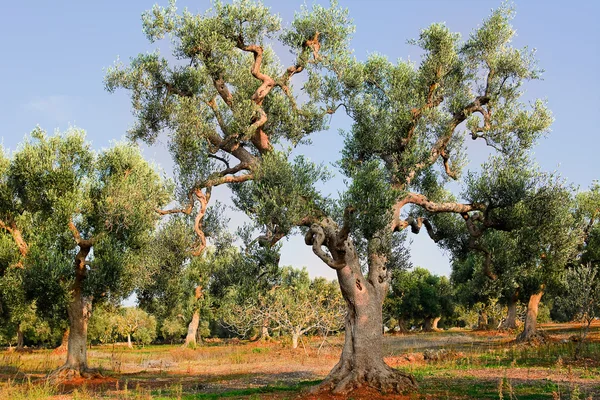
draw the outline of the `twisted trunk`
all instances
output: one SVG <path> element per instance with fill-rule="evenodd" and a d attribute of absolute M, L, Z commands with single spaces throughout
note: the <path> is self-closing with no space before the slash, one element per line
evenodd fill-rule
<path fill-rule="evenodd" d="M 517 342 L 525 342 L 530 341 L 536 337 L 541 336 L 537 328 L 537 320 L 539 304 L 544 292 L 542 288 L 539 292 L 531 295 L 528 303 L 527 312 L 526 316 L 523 330 L 517 337 Z"/>
<path fill-rule="evenodd" d="M 319 224 L 313 224 L 305 239 L 307 244 L 311 244 L 316 255 L 336 270 L 338 280 L 347 308 L 345 320 L 345 341 L 340 360 L 321 384 L 315 391 L 330 391 L 336 394 L 345 394 L 362 386 L 371 387 L 383 392 L 398 392 L 416 388 L 416 382 L 412 376 L 389 367 L 383 360 L 383 322 L 382 313 L 383 301 L 387 293 L 389 276 L 385 267 L 386 259 L 377 249 L 371 249 L 369 256 L 369 272 L 367 278 L 363 275 L 357 253 L 345 227 L 338 229 L 333 221 L 327 219 Z M 324 252 L 321 247 L 325 241 L 331 256 Z"/>
<path fill-rule="evenodd" d="M 345 342 L 340 360 L 321 385 L 322 389 L 330 390 L 334 393 L 344 394 L 362 386 L 372 387 L 383 392 L 400 392 L 408 388 L 414 388 L 416 384 L 413 377 L 390 367 L 383 361 L 383 352 L 382 311 L 383 299 L 377 292 L 374 286 L 360 275 L 354 274 L 348 266 L 338 271 L 338 278 L 347 306 L 347 314 L 345 320 Z"/>
<path fill-rule="evenodd" d="M 262 326 L 261 327 L 260 340 L 267 341 L 271 339 L 268 329 L 269 325 L 269 321 L 270 322 L 268 317 L 265 317 L 263 320 Z"/>
<path fill-rule="evenodd" d="M 516 291 L 510 298 L 507 305 L 508 311 L 506 319 L 502 323 L 500 327 L 501 330 L 511 330 L 517 328 L 517 303 L 518 295 Z"/>
<path fill-rule="evenodd" d="M 200 319 L 200 312 L 199 307 L 194 312 L 191 321 L 188 326 L 188 329 L 185 341 L 183 345 L 185 347 L 195 347 L 197 344 L 197 336 Z M 194 290 L 194 295 L 196 303 L 196 307 L 198 307 L 198 301 L 203 297 L 202 286 L 197 286 Z"/>
<path fill-rule="evenodd" d="M 67 359 L 65 364 L 62 368 L 68 370 L 72 370 L 66 375 L 73 375 L 73 377 L 85 375 L 88 370 L 87 357 L 87 334 L 88 322 L 91 315 L 92 305 L 90 299 L 84 297 L 82 291 L 82 282 L 76 279 L 73 290 L 72 299 L 68 306 L 69 328 L 69 335 L 67 349 Z"/>
<path fill-rule="evenodd" d="M 131 335 L 129 332 L 127 335 L 127 344 L 128 348 L 132 349 L 133 347 L 131 339 Z"/>

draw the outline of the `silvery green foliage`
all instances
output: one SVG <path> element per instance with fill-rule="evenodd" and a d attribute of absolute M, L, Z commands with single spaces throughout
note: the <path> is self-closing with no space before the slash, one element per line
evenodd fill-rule
<path fill-rule="evenodd" d="M 598 268 L 590 263 L 586 264 L 580 264 L 567 269 L 563 275 L 562 280 L 565 290 L 564 295 L 557 297 L 555 301 L 558 307 L 563 309 L 566 314 L 572 316 L 573 319 L 585 322 L 586 324 L 600 316 L 600 274 L 598 274 Z"/>
<path fill-rule="evenodd" d="M 357 213 L 364 221 L 357 221 L 367 237 L 383 227 L 387 219 L 374 215 L 382 216 L 382 210 L 389 210 L 392 203 L 403 191 L 418 191 L 434 201 L 456 201 L 443 187 L 450 178 L 458 179 L 466 161 L 464 138 L 469 137 L 483 140 L 503 154 L 517 156 L 531 147 L 539 137 L 548 131 L 553 118 L 542 101 L 537 101 L 528 106 L 521 102 L 522 86 L 526 81 L 539 78 L 541 72 L 537 67 L 532 51 L 512 48 L 511 43 L 514 31 L 510 24 L 514 12 L 506 5 L 498 9 L 465 41 L 442 24 L 434 24 L 421 32 L 418 38 L 409 42 L 420 47 L 424 53 L 419 64 L 407 61 L 390 62 L 384 55 L 373 54 L 364 64 L 354 63 L 345 70 L 342 80 L 349 94 L 347 106 L 354 121 L 352 128 L 346 135 L 346 144 L 341 164 L 345 173 L 352 179 L 347 201 L 356 207 L 362 200 L 368 204 L 362 207 L 373 211 L 370 219 Z M 379 187 L 374 193 L 366 189 Z M 460 128 L 466 123 L 466 133 Z"/>
<path fill-rule="evenodd" d="M 464 295 L 464 302 L 483 301 L 487 298 L 500 298 L 504 302 L 518 291 L 520 300 L 527 299 L 530 294 L 537 293 L 545 285 L 547 291 L 558 287 L 561 273 L 576 255 L 582 232 L 575 223 L 573 213 L 574 189 L 568 185 L 558 176 L 540 171 L 527 156 L 491 157 L 479 174 L 468 174 L 463 197 L 470 202 L 486 205 L 480 219 L 473 218 L 473 229 L 481 234 L 477 237 L 469 237 L 464 227 L 462 236 L 455 236 L 455 240 L 442 243 L 453 253 L 453 281 Z"/>
<path fill-rule="evenodd" d="M 580 247 L 581 252 L 579 256 L 582 263 L 591 263 L 596 266 L 600 265 L 600 185 L 598 181 L 594 181 L 589 190 L 578 194 L 576 200 L 575 219 L 583 231 L 582 240 Z"/>
<path fill-rule="evenodd" d="M 447 277 L 434 275 L 424 268 L 417 267 L 411 271 L 399 270 L 394 271 L 390 284 L 390 293 L 386 299 L 385 308 L 388 315 L 399 320 L 419 326 L 426 318 L 447 317 L 451 316 L 454 311 L 453 289 Z"/>
<path fill-rule="evenodd" d="M 73 265 L 78 246 L 68 223 L 76 227 L 83 239 L 94 239 L 93 251 L 88 259 L 84 291 L 98 302 L 107 297 L 118 299 L 128 295 L 133 288 L 140 257 L 144 250 L 158 217 L 153 210 L 168 201 L 169 196 L 167 188 L 154 168 L 145 161 L 136 147 L 128 144 L 118 144 L 98 154 L 91 150 L 83 131 L 73 128 L 64 133 L 57 133 L 51 137 L 37 127 L 12 156 L 3 176 L 3 195 L 7 190 L 14 202 L 2 205 L 2 220 L 13 221 L 20 230 L 28 246 L 28 254 L 21 259 L 24 269 L 24 286 L 29 299 L 44 299 L 37 302 L 37 310 L 46 315 L 64 317 L 70 285 L 75 274 Z"/>

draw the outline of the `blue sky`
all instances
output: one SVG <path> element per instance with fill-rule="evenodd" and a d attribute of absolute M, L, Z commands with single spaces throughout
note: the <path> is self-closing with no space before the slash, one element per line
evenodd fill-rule
<path fill-rule="evenodd" d="M 3 6 L 3 22 L 0 27 L 3 60 L 0 64 L 0 80 L 3 94 L 0 98 L 1 139 L 4 147 L 14 150 L 23 137 L 38 124 L 49 132 L 75 125 L 85 129 L 95 148 L 107 147 L 111 140 L 122 139 L 133 120 L 127 95 L 122 91 L 112 95 L 103 90 L 103 70 L 119 56 L 123 61 L 141 52 L 153 50 L 141 31 L 140 14 L 155 2 L 142 0 L 79 2 L 77 1 L 8 1 Z M 517 31 L 515 46 L 536 47 L 541 68 L 545 69 L 544 80 L 527 85 L 527 98 L 547 98 L 556 119 L 551 132 L 535 150 L 536 158 L 544 170 L 557 170 L 571 182 L 584 188 L 600 176 L 597 161 L 600 138 L 596 119 L 600 114 L 600 29 L 596 19 L 600 12 L 600 2 L 590 0 L 577 2 L 522 0 L 515 2 L 517 14 L 514 24 Z M 446 22 L 450 28 L 466 37 L 500 1 L 450 0 L 340 1 L 341 6 L 348 7 L 357 27 L 352 44 L 358 58 L 363 59 L 371 52 L 385 53 L 391 60 L 402 58 L 418 59 L 415 49 L 405 43 L 407 39 L 416 37 L 421 29 L 434 22 Z M 315 161 L 329 163 L 336 160 L 342 144 L 337 129 L 348 127 L 348 118 L 336 115 L 332 119 L 330 131 L 316 134 L 313 145 L 304 152 Z M 449 274 L 448 258 L 422 233 L 412 237 L 412 261 L 437 273 Z M 307 265 L 311 275 L 334 276 L 298 238 L 292 238 L 284 246 L 282 263 L 298 266 Z M 293 1 L 265 1 L 288 23 L 301 2 Z M 145 150 L 145 155 L 168 172 L 172 169 L 169 156 L 162 145 Z M 488 154 L 480 144 L 470 145 L 471 168 L 475 168 Z M 203 11 L 210 6 L 209 0 L 178 1 L 178 8 L 188 7 L 192 11 Z M 232 214 L 234 225 L 241 223 L 240 214 Z M 222 199 L 228 198 L 224 188 L 216 196 Z M 332 188 L 342 188 L 339 179 L 332 182 Z"/>

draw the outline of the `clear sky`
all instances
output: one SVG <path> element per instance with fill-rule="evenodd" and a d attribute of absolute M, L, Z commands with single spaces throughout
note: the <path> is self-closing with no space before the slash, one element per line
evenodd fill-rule
<path fill-rule="evenodd" d="M 122 139 L 133 121 L 127 94 L 122 91 L 112 95 L 103 90 L 103 70 L 119 56 L 123 61 L 141 52 L 153 50 L 141 31 L 140 14 L 154 4 L 153 0 L 53 1 L 21 1 L 3 2 L 0 40 L 3 57 L 0 63 L 0 114 L 2 142 L 5 148 L 14 150 L 23 137 L 38 124 L 50 132 L 74 125 L 85 129 L 95 148 L 107 147 L 111 140 Z M 556 119 L 549 137 L 541 141 L 535 152 L 539 164 L 546 170 L 557 170 L 570 181 L 583 189 L 600 176 L 598 157 L 600 141 L 597 119 L 600 115 L 600 24 L 596 23 L 600 10 L 600 2 L 591 0 L 572 2 L 548 0 L 517 0 L 515 4 L 517 13 L 514 23 L 517 33 L 514 45 L 536 47 L 541 68 L 545 69 L 544 80 L 527 85 L 527 98 L 546 97 Z M 450 29 L 461 33 L 465 38 L 501 1 L 451 0 L 432 0 L 362 1 L 340 0 L 341 5 L 348 8 L 357 28 L 352 44 L 358 58 L 363 59 L 371 52 L 383 53 L 392 60 L 418 57 L 415 50 L 405 40 L 417 37 L 419 30 L 434 22 L 446 22 Z M 337 159 L 342 143 L 337 131 L 350 125 L 347 118 L 337 115 L 332 118 L 330 131 L 315 134 L 313 147 L 302 149 L 313 161 L 329 163 Z M 284 246 L 282 263 L 298 266 L 307 265 L 311 275 L 335 276 L 299 238 L 291 238 Z M 437 273 L 449 274 L 448 258 L 423 234 L 412 237 L 412 261 Z M 265 1 L 288 23 L 301 1 Z M 145 155 L 161 166 L 168 174 L 171 170 L 170 158 L 164 147 L 159 145 L 145 151 Z M 486 151 L 480 144 L 470 146 L 471 169 L 486 158 Z M 188 7 L 192 11 L 203 11 L 211 5 L 208 0 L 178 1 L 178 8 Z M 334 191 L 343 188 L 339 177 L 327 188 Z M 241 224 L 241 216 L 232 212 L 233 225 Z M 214 190 L 221 199 L 227 199 L 226 189 Z"/>

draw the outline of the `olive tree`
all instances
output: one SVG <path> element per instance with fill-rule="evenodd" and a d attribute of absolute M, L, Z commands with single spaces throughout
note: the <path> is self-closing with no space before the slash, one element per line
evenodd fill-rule
<path fill-rule="evenodd" d="M 127 344 L 128 348 L 133 348 L 132 337 L 137 342 L 144 344 L 149 344 L 157 337 L 156 324 L 156 318 L 137 307 L 126 307 L 121 310 L 115 321 L 117 332 L 122 336 L 127 337 Z"/>
<path fill-rule="evenodd" d="M 448 279 L 443 276 L 432 275 L 427 269 L 417 267 L 413 271 L 397 270 L 392 274 L 390 285 L 390 293 L 386 300 L 386 308 L 389 314 L 393 316 L 401 325 L 402 330 L 405 322 L 412 321 L 417 324 L 422 324 L 425 331 L 437 331 L 439 319 L 451 316 L 454 310 L 453 299 L 453 290 Z"/>
<path fill-rule="evenodd" d="M 422 50 L 421 62 L 392 61 L 375 54 L 362 63 L 354 59 L 347 48 L 353 28 L 345 10 L 337 6 L 302 8 L 287 28 L 263 4 L 242 0 L 227 4 L 217 2 L 207 14 L 178 13 L 173 2 L 165 8 L 157 7 L 143 15 L 143 29 L 151 43 L 170 34 L 175 62 L 155 52 L 137 56 L 127 65 L 118 63 L 108 70 L 105 83 L 110 92 L 122 87 L 130 92 L 137 123 L 130 132 L 130 138 L 153 142 L 162 131 L 169 135 L 169 145 L 178 169 L 181 207 L 168 211 L 194 215 L 198 249 L 205 244 L 202 219 L 214 188 L 226 184 L 233 190 L 235 202 L 264 233 L 257 240 L 264 246 L 274 245 L 285 236 L 301 231 L 308 246 L 329 267 L 335 270 L 347 308 L 345 324 L 346 339 L 340 360 L 319 388 L 342 394 L 364 385 L 388 392 L 416 387 L 412 376 L 387 366 L 383 361 L 382 306 L 388 287 L 394 237 L 407 228 L 416 233 L 424 226 L 433 237 L 436 232 L 430 214 L 459 213 L 466 220 L 485 217 L 486 203 L 461 202 L 444 188 L 447 181 L 459 179 L 465 158 L 465 137 L 484 142 L 501 153 L 515 153 L 528 149 L 553 121 L 543 101 L 535 101 L 528 107 L 520 99 L 524 82 L 541 76 L 532 50 L 513 48 L 512 10 L 504 6 L 493 12 L 464 42 L 441 23 L 423 30 L 413 43 Z M 320 194 L 315 185 L 328 177 L 327 171 L 302 156 L 291 158 L 284 146 L 307 142 L 311 134 L 326 128 L 326 116 L 344 109 L 353 120 L 339 164 L 349 186 L 337 201 Z M 273 49 L 287 47 L 296 57 L 290 66 L 282 66 Z M 300 94 L 291 83 L 304 73 Z"/>
<path fill-rule="evenodd" d="M 56 372 L 55 377 L 88 375 L 90 371 L 87 364 L 87 329 L 93 303 L 109 299 L 117 300 L 128 296 L 134 286 L 135 271 L 158 216 L 153 210 L 165 204 L 168 199 L 168 191 L 158 174 L 142 157 L 138 149 L 132 145 L 118 144 L 97 154 L 92 151 L 81 130 L 71 129 L 65 133 L 49 136 L 38 127 L 12 156 L 6 174 L 2 208 L 2 225 L 11 234 L 22 256 L 21 263 L 24 273 L 24 287 L 28 298 L 35 300 L 37 312 L 48 317 L 67 314 L 69 323 L 67 362 Z"/>
<path fill-rule="evenodd" d="M 492 158 L 484 164 L 481 173 L 469 174 L 464 197 L 474 202 L 487 204 L 486 212 L 468 219 L 461 244 L 450 246 L 448 240 L 444 245 L 451 250 L 455 258 L 453 279 L 458 283 L 475 282 L 480 288 L 476 294 L 489 298 L 501 298 L 501 303 L 508 306 L 507 328 L 515 328 L 516 302 L 519 297 L 528 303 L 523 333 L 519 335 L 518 340 L 529 340 L 537 335 L 537 316 L 539 304 L 544 293 L 558 286 L 561 274 L 575 253 L 579 235 L 572 217 L 573 191 L 559 176 L 542 172 L 525 156 L 503 156 Z M 475 273 L 478 277 L 472 280 Z"/>
<path fill-rule="evenodd" d="M 208 251 L 197 252 L 193 239 L 193 225 L 187 216 L 174 216 L 157 230 L 152 240 L 152 248 L 145 254 L 146 273 L 137 293 L 138 300 L 141 308 L 157 317 L 160 323 L 167 322 L 175 329 L 175 322 L 181 320 L 187 324 L 187 331 L 184 346 L 195 346 L 198 338 L 207 334 L 206 329 L 199 333 L 200 324 L 207 326 L 212 313 L 213 300 L 209 289 L 215 273 L 226 266 L 231 264 L 233 259 L 237 256 L 236 249 L 232 246 L 230 237 L 215 220 L 222 213 L 219 207 L 208 208 L 207 218 L 204 222 L 210 229 L 206 234 L 211 236 L 213 242 Z"/>

